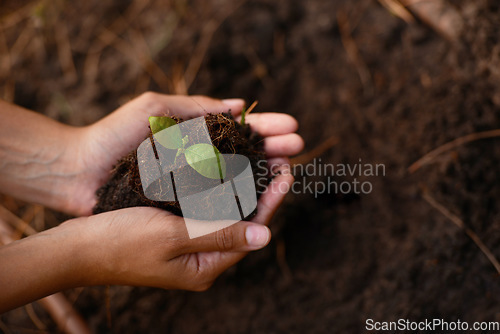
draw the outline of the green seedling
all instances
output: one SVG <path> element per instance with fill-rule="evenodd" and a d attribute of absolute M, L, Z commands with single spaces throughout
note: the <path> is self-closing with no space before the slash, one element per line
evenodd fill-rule
<path fill-rule="evenodd" d="M 254 101 L 251 106 L 247 109 L 243 108 L 242 113 L 240 124 L 243 125 L 245 125 L 245 119 L 246 115 L 247 115 L 255 108 L 258 103 L 258 101 Z"/>
<path fill-rule="evenodd" d="M 224 179 L 226 174 L 226 164 L 222 155 L 215 146 L 205 143 L 201 143 L 188 146 L 189 140 L 188 134 L 183 137 L 179 126 L 171 127 L 177 125 L 176 121 L 168 117 L 149 117 L 150 128 L 157 141 L 163 146 L 169 149 L 176 149 L 177 151 L 174 162 L 175 165 L 178 157 L 184 155 L 187 162 L 192 168 L 200 174 L 208 178 L 215 179 Z M 169 131 L 162 131 L 169 128 Z"/>

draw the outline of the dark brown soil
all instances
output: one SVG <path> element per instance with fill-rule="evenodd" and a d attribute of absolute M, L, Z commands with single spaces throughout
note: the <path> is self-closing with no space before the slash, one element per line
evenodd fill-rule
<path fill-rule="evenodd" d="M 325 195 L 291 194 L 272 222 L 273 239 L 268 248 L 252 254 L 222 276 L 208 292 L 198 293 L 131 287 L 111 287 L 112 329 L 107 328 L 104 288 L 95 287 L 66 292 L 96 332 L 107 333 L 362 333 L 367 317 L 383 322 L 403 318 L 415 321 L 437 318 L 447 321 L 500 321 L 500 278 L 495 269 L 469 237 L 420 197 L 422 187 L 476 233 L 496 257 L 500 259 L 500 139 L 482 140 L 456 148 L 410 176 L 406 167 L 430 150 L 459 136 L 500 127 L 500 37 L 498 30 L 500 7 L 498 0 L 448 1 L 464 22 L 458 40 L 452 44 L 420 21 L 409 25 L 373 0 L 249 0 L 233 11 L 234 1 L 150 2 L 143 10 L 134 1 L 88 1 L 56 6 L 55 20 L 68 28 L 78 80 L 71 82 L 71 71 L 61 68 L 50 23 L 35 30 L 35 42 L 14 57 L 8 80 L 2 79 L 3 91 L 15 88 L 14 102 L 72 124 L 89 124 L 144 90 L 182 92 L 182 74 L 193 57 L 202 57 L 201 66 L 188 90 L 189 94 L 204 94 L 222 98 L 243 97 L 248 101 L 259 100 L 259 110 L 291 113 L 300 121 L 300 130 L 309 151 L 331 135 L 338 135 L 340 142 L 320 158 L 327 163 L 384 163 L 387 175 L 362 179 L 373 183 L 371 194 Z M 9 328 L 35 327 L 22 309 L 0 317 Z M 157 65 L 174 84 L 163 82 L 155 69 L 134 55 L 134 50 L 143 50 L 143 36 Z M 120 37 L 100 50 L 98 67 L 90 56 L 105 39 L 104 27 Z M 27 24 L 24 20 L 6 32 L 7 43 L 11 47 Z M 49 328 L 55 326 L 40 308 L 36 309 Z M 349 56 L 345 46 L 357 48 L 357 62 Z M 211 39 L 211 28 L 221 23 Z M 347 177 L 335 177 L 339 181 L 351 180 Z M 320 176 L 305 181 L 325 180 Z"/>
<path fill-rule="evenodd" d="M 147 206 L 164 209 L 178 215 L 183 215 L 178 201 L 155 201 L 147 198 L 144 193 L 139 172 L 137 151 L 133 151 L 121 159 L 113 169 L 109 179 L 96 193 L 98 201 L 93 210 L 94 214 L 130 207 Z M 257 196 L 265 190 L 263 185 L 268 183 L 268 178 L 262 175 L 258 169 L 259 161 L 265 161 L 265 154 L 263 150 L 263 138 L 257 133 L 252 131 L 249 125 L 242 125 L 235 121 L 231 113 L 209 114 L 204 117 L 210 137 L 214 146 L 223 154 L 239 154 L 248 158 L 252 168 Z M 182 170 L 183 177 L 187 179 L 186 187 L 197 178 L 197 173 L 186 163 L 187 167 Z M 257 213 L 256 209 L 246 218 L 250 218 Z M 174 117 L 177 122 L 182 123 L 182 119 Z M 180 155 L 179 159 L 184 158 Z"/>

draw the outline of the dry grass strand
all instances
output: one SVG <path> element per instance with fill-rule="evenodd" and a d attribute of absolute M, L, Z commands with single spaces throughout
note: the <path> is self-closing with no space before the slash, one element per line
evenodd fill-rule
<path fill-rule="evenodd" d="M 441 204 L 437 202 L 434 198 L 425 191 L 422 196 L 424 200 L 446 217 L 458 227 L 466 233 L 484 254 L 491 263 L 495 268 L 499 275 L 500 273 L 500 264 L 496 258 L 487 246 L 486 246 L 475 232 L 469 228 L 465 226 L 464 222 L 457 216 L 452 213 L 446 208 Z"/>
<path fill-rule="evenodd" d="M 500 137 L 500 129 L 493 130 L 475 133 L 460 137 L 453 140 L 440 146 L 426 154 L 408 167 L 408 171 L 410 174 L 415 172 L 423 166 L 433 161 L 436 157 L 445 152 L 456 148 L 467 143 L 483 139 L 491 138 Z"/>

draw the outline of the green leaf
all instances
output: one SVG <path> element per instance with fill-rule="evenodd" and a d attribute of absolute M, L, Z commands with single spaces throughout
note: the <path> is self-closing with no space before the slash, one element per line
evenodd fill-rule
<path fill-rule="evenodd" d="M 152 133 L 156 140 L 163 146 L 170 149 L 178 149 L 183 147 L 182 135 L 180 129 L 177 125 L 176 121 L 169 117 L 156 117 L 150 116 L 149 121 Z"/>
<path fill-rule="evenodd" d="M 226 174 L 226 164 L 222 155 L 215 146 L 204 143 L 193 145 L 187 148 L 184 153 L 185 153 L 186 160 L 190 166 L 203 176 L 213 179 L 224 179 Z"/>
<path fill-rule="evenodd" d="M 150 118 L 149 116 L 149 121 L 152 133 L 154 134 L 171 126 L 177 124 L 175 120 L 169 117 L 157 117 L 151 116 Z"/>
<path fill-rule="evenodd" d="M 185 147 L 186 145 L 189 141 L 189 139 L 187 135 L 183 138 L 182 139 L 182 147 Z"/>
<path fill-rule="evenodd" d="M 242 110 L 240 123 L 241 125 L 245 125 L 245 124 L 246 108 L 243 108 Z"/>

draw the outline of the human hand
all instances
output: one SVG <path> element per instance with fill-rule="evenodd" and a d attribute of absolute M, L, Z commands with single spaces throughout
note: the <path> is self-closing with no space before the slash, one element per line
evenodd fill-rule
<path fill-rule="evenodd" d="M 264 247 L 270 241 L 270 231 L 266 226 L 277 208 L 282 201 L 293 180 L 288 167 L 283 165 L 258 202 L 258 213 L 250 222 L 242 221 L 210 234 L 190 239 L 183 218 L 156 208 L 140 207 L 123 209 L 71 220 L 56 227 L 0 248 L 0 265 L 2 269 L 0 276 L 0 286 L 10 286 L 0 291 L 0 313 L 64 289 L 81 286 L 118 284 L 201 291 L 207 289 L 221 273 L 245 256 L 246 252 Z"/>
<path fill-rule="evenodd" d="M 86 266 L 80 272 L 89 274 L 84 278 L 84 285 L 107 284 L 136 285 L 158 287 L 167 289 L 206 290 L 220 274 L 245 256 L 246 252 L 264 247 L 270 241 L 270 231 L 266 226 L 286 194 L 282 189 L 289 189 L 293 177 L 284 166 L 281 173 L 277 175 L 259 200 L 258 213 L 250 222 L 242 221 L 210 234 L 190 239 L 183 218 L 159 209 L 143 207 L 123 209 L 82 218 L 81 227 L 73 227 L 79 220 L 68 223 L 68 228 L 82 229 L 78 235 L 85 240 L 85 247 L 79 250 Z"/>
<path fill-rule="evenodd" d="M 201 116 L 207 113 L 217 113 L 231 111 L 234 116 L 239 116 L 244 105 L 244 101 L 239 99 L 223 100 L 217 100 L 202 96 L 174 96 L 148 92 L 126 104 L 98 122 L 85 128 L 78 133 L 77 146 L 73 151 L 76 169 L 74 182 L 69 185 L 68 195 L 64 207 L 64 211 L 78 215 L 90 215 L 92 208 L 96 203 L 95 192 L 106 180 L 109 176 L 109 172 L 119 159 L 138 147 L 149 132 L 148 116 L 175 115 L 186 118 Z M 277 113 L 256 113 L 248 115 L 246 121 L 252 128 L 264 137 L 264 148 L 268 158 L 285 157 L 296 154 L 302 150 L 303 144 L 301 137 L 293 133 L 298 127 L 296 120 L 289 115 Z"/>

